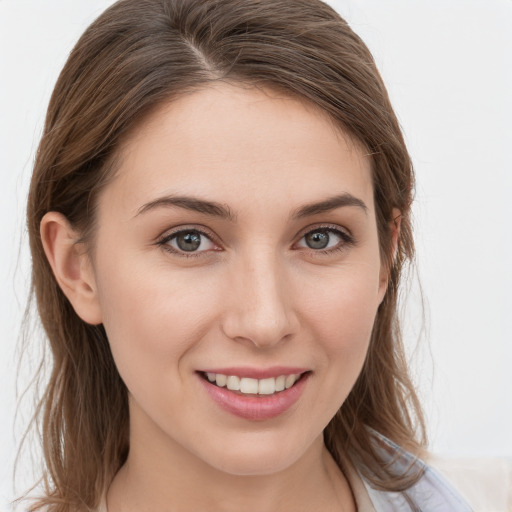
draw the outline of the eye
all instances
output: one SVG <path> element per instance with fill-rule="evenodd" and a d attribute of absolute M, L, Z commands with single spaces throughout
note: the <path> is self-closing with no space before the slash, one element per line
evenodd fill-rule
<path fill-rule="evenodd" d="M 352 236 L 338 229 L 330 227 L 322 227 L 310 231 L 303 235 L 298 244 L 299 247 L 311 249 L 316 251 L 329 252 L 342 249 L 349 245 L 353 245 L 354 243 Z"/>
<path fill-rule="evenodd" d="M 194 253 L 200 253 L 212 250 L 217 250 L 217 247 L 206 233 L 196 229 L 185 229 L 167 235 L 159 241 L 159 245 L 163 246 L 167 250 L 184 256 L 195 255 Z"/>

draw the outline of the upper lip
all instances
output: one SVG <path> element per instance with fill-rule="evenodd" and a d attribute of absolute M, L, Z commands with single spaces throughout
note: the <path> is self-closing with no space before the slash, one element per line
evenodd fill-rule
<path fill-rule="evenodd" d="M 306 368 L 300 367 L 278 366 L 274 366 L 265 368 L 261 368 L 242 366 L 236 367 L 208 368 L 199 370 L 199 372 L 221 374 L 228 376 L 236 376 L 256 379 L 275 378 L 281 376 L 285 376 L 293 374 L 301 374 L 309 370 Z"/>

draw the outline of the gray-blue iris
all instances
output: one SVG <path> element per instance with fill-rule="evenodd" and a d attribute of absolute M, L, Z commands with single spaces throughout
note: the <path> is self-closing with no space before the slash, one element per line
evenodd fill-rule
<path fill-rule="evenodd" d="M 329 240 L 329 234 L 325 231 L 315 231 L 304 236 L 307 244 L 310 248 L 317 249 L 323 249 L 328 246 Z"/>
<path fill-rule="evenodd" d="M 178 246 L 181 250 L 190 252 L 198 249 L 201 243 L 201 234 L 192 232 L 188 232 L 183 234 L 179 234 L 176 238 L 176 242 Z"/>

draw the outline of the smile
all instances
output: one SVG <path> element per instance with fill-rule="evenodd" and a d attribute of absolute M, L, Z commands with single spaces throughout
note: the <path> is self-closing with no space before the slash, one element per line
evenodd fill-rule
<path fill-rule="evenodd" d="M 303 393 L 312 373 L 303 369 L 275 369 L 264 371 L 252 370 L 223 369 L 224 373 L 207 371 L 196 372 L 207 396 L 223 410 L 231 414 L 247 420 L 256 421 L 268 420 L 282 415 L 298 402 Z"/>
<path fill-rule="evenodd" d="M 271 377 L 270 378 L 258 379 L 233 375 L 227 375 L 219 373 L 208 373 L 202 374 L 212 383 L 221 388 L 226 387 L 228 390 L 238 392 L 245 395 L 272 395 L 283 391 L 292 387 L 300 378 L 302 374 L 297 374 L 281 375 L 275 378 Z"/>

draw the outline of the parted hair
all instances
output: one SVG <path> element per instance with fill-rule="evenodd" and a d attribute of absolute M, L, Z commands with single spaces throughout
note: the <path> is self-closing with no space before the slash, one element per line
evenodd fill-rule
<path fill-rule="evenodd" d="M 337 12 L 319 0 L 121 0 L 110 7 L 86 30 L 70 54 L 53 91 L 35 162 L 28 200 L 27 218 L 32 262 L 32 291 L 51 352 L 49 375 L 33 423 L 39 426 L 44 457 L 41 494 L 31 508 L 53 512 L 94 510 L 129 453 L 128 391 L 117 372 L 103 325 L 89 325 L 80 319 L 56 282 L 42 246 L 39 223 L 50 210 L 62 213 L 87 243 L 93 243 L 97 197 L 115 171 L 116 159 L 123 138 L 157 107 L 217 81 L 274 89 L 315 105 L 370 155 L 381 257 L 389 269 L 389 286 L 376 316 L 366 360 L 356 384 L 324 431 L 325 444 L 341 468 L 347 453 L 377 488 L 394 491 L 407 489 L 420 475 L 392 474 L 380 458 L 372 434 L 372 428 L 418 456 L 425 445 L 425 430 L 421 409 L 407 368 L 397 310 L 399 283 L 405 266 L 414 254 L 410 214 L 414 187 L 413 168 L 401 131 L 382 80 L 369 50 Z M 398 248 L 393 254 L 391 228 L 395 209 L 401 212 Z"/>

